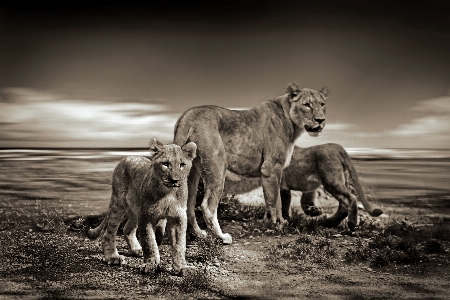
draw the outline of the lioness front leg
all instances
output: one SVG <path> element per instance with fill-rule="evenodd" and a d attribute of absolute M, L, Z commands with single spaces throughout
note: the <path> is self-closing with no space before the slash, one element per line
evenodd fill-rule
<path fill-rule="evenodd" d="M 272 223 L 276 223 L 278 220 L 282 225 L 285 221 L 282 215 L 280 191 L 280 184 L 281 174 L 282 170 L 281 165 L 277 164 L 271 168 L 265 162 L 262 167 L 261 171 L 262 171 L 261 181 L 266 205 L 266 212 L 264 218 L 269 221 L 269 219 Z"/>
<path fill-rule="evenodd" d="M 155 233 L 156 221 L 152 220 L 150 216 L 142 212 L 139 218 L 140 237 L 143 255 L 144 257 L 144 264 L 140 268 L 141 273 L 150 273 L 155 274 L 159 269 L 160 260 L 160 256 L 158 248 L 156 241 Z"/>
<path fill-rule="evenodd" d="M 187 266 L 185 259 L 186 245 L 186 238 L 187 220 L 186 215 L 184 215 L 176 218 L 168 218 L 167 223 L 167 227 L 169 232 L 172 250 L 173 270 L 176 275 L 181 276 L 185 276 L 189 274 L 193 270 L 196 268 Z"/>

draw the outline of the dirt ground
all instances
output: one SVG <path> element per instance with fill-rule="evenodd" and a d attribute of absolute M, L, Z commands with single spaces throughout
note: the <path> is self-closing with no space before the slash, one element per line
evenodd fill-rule
<path fill-rule="evenodd" d="M 305 269 L 306 261 L 272 257 L 275 249 L 294 241 L 299 237 L 296 233 L 261 229 L 249 226 L 252 221 L 244 218 L 224 218 L 220 220 L 223 231 L 233 235 L 233 245 L 220 246 L 223 252 L 216 257 L 203 253 L 208 259 L 199 259 L 199 252 L 209 250 L 200 244 L 190 243 L 187 249 L 187 261 L 200 271 L 195 276 L 182 278 L 171 275 L 168 245 L 161 246 L 163 272 L 155 277 L 140 274 L 139 267 L 142 259 L 126 256 L 127 264 L 119 267 L 108 266 L 103 260 L 100 242 L 84 239 L 75 226 L 78 215 L 98 214 L 105 210 L 109 201 L 111 172 L 119 158 L 104 158 L 99 160 L 74 160 L 68 159 L 29 161 L 1 161 L 0 172 L 0 299 L 259 299 L 450 299 L 450 254 L 448 241 L 443 242 L 445 252 L 428 254 L 425 260 L 414 264 L 392 264 L 379 268 L 370 267 L 368 262 L 347 262 L 344 257 L 347 250 L 369 243 L 371 237 L 350 235 L 337 228 L 325 238 L 336 252 L 332 266 L 313 265 Z M 389 217 L 408 221 L 422 229 L 438 224 L 444 225 L 444 235 L 449 236 L 449 200 L 448 180 L 449 162 L 419 162 L 357 161 L 356 166 L 370 200 L 378 199 L 378 203 Z M 126 245 L 122 236 L 118 236 L 118 251 L 127 256 Z M 434 180 L 430 185 L 425 183 L 427 174 Z M 335 207 L 329 204 L 328 213 Z"/>
<path fill-rule="evenodd" d="M 102 259 L 100 242 L 86 240 L 76 232 L 62 230 L 57 232 L 37 231 L 28 226 L 24 225 L 0 232 L 0 299 L 135 299 L 139 298 L 178 299 L 200 298 L 211 299 L 413 299 L 450 299 L 450 291 L 447 286 L 450 281 L 450 256 L 448 251 L 442 254 L 431 255 L 429 260 L 418 265 L 408 266 L 399 265 L 377 269 L 370 268 L 368 264 L 348 264 L 340 257 L 348 247 L 352 247 L 358 237 L 337 234 L 332 240 L 333 247 L 338 250 L 337 264 L 331 268 L 314 268 L 308 272 L 301 269 L 301 261 L 294 262 L 281 258 L 274 263 L 268 257 L 270 247 L 295 240 L 295 235 L 288 234 L 283 236 L 271 234 L 263 234 L 258 236 L 248 235 L 242 227 L 246 222 L 225 221 L 224 230 L 234 235 L 234 244 L 224 247 L 221 258 L 199 263 L 194 254 L 196 247 L 195 243 L 189 245 L 187 252 L 187 262 L 208 273 L 206 280 L 202 275 L 195 278 L 182 278 L 171 275 L 168 244 L 161 246 L 164 269 L 158 278 L 139 274 L 140 259 L 127 256 L 127 264 L 119 267 L 108 266 Z M 127 249 L 122 237 L 118 237 L 119 251 L 126 255 Z"/>

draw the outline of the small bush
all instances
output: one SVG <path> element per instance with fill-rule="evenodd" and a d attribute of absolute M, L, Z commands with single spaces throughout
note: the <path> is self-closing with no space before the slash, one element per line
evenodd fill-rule
<path fill-rule="evenodd" d="M 435 239 L 429 239 L 418 227 L 403 221 L 392 221 L 384 227 L 378 226 L 373 227 L 372 225 L 366 226 L 365 229 L 370 230 L 372 234 L 369 243 L 364 243 L 360 240 L 356 241 L 355 248 L 348 249 L 344 254 L 344 257 L 347 262 L 355 262 L 368 261 L 371 267 L 381 267 L 393 264 L 415 264 L 427 259 L 427 253 L 437 253 L 445 251 L 444 247 L 440 241 Z"/>
<path fill-rule="evenodd" d="M 270 261 L 276 264 L 280 257 L 288 259 L 297 262 L 298 270 L 310 270 L 314 268 L 329 268 L 334 266 L 334 262 L 333 257 L 336 257 L 336 252 L 328 239 L 319 237 L 312 238 L 311 236 L 304 234 L 300 234 L 299 238 L 293 241 L 286 243 L 280 243 L 274 246 L 268 247 L 268 255 L 265 257 Z"/>
<path fill-rule="evenodd" d="M 430 254 L 435 253 L 440 253 L 445 252 L 445 250 L 443 244 L 439 240 L 435 239 L 430 239 L 432 240 L 425 241 L 423 245 L 424 245 L 424 250 L 425 252 Z"/>

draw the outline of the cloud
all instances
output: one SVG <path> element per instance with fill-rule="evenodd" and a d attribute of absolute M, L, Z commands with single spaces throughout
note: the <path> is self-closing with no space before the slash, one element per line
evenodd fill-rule
<path fill-rule="evenodd" d="M 168 109 L 165 105 L 152 103 L 121 102 L 74 100 L 67 99 L 60 95 L 52 94 L 21 88 L 3 90 L 0 102 L 1 138 L 0 146 L 7 141 L 8 145 L 17 142 L 37 142 L 36 147 L 49 146 L 81 146 L 89 145 L 115 147 L 145 147 L 150 137 L 155 137 L 162 141 L 168 142 L 172 140 L 173 130 L 178 115 L 167 113 Z"/>
<path fill-rule="evenodd" d="M 395 129 L 389 132 L 390 135 L 399 136 L 410 137 L 414 136 L 418 138 L 425 136 L 437 136 L 441 135 L 450 136 L 450 95 L 441 97 L 420 101 L 415 104 L 410 110 L 412 112 L 419 115 L 410 122 L 399 126 Z"/>
<path fill-rule="evenodd" d="M 356 126 L 352 124 L 342 123 L 330 123 L 332 124 L 327 123 L 324 130 L 329 131 L 344 131 L 355 127 Z"/>

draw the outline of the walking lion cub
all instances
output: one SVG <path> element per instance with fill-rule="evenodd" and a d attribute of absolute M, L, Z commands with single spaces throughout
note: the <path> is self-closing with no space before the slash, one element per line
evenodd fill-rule
<path fill-rule="evenodd" d="M 144 256 L 144 264 L 140 267 L 143 273 L 155 272 L 159 267 L 160 257 L 155 235 L 155 229 L 158 222 L 162 220 L 166 220 L 172 248 L 173 270 L 177 275 L 184 275 L 188 269 L 185 259 L 187 219 L 186 213 L 188 192 L 187 183 L 187 177 L 190 171 L 197 147 L 195 143 L 190 142 L 181 147 L 175 144 L 163 145 L 154 138 L 150 142 L 150 158 L 131 156 L 123 158 L 114 170 L 112 180 L 112 194 L 108 212 L 98 228 L 86 230 L 86 236 L 91 239 L 98 238 L 103 231 L 102 244 L 105 258 L 108 264 L 119 265 L 124 262 L 124 257 L 118 253 L 116 246 L 116 233 L 121 222 L 126 214 L 129 218 L 123 230 L 125 239 L 129 246 L 131 256 Z M 142 247 L 135 235 L 138 225 Z"/>

